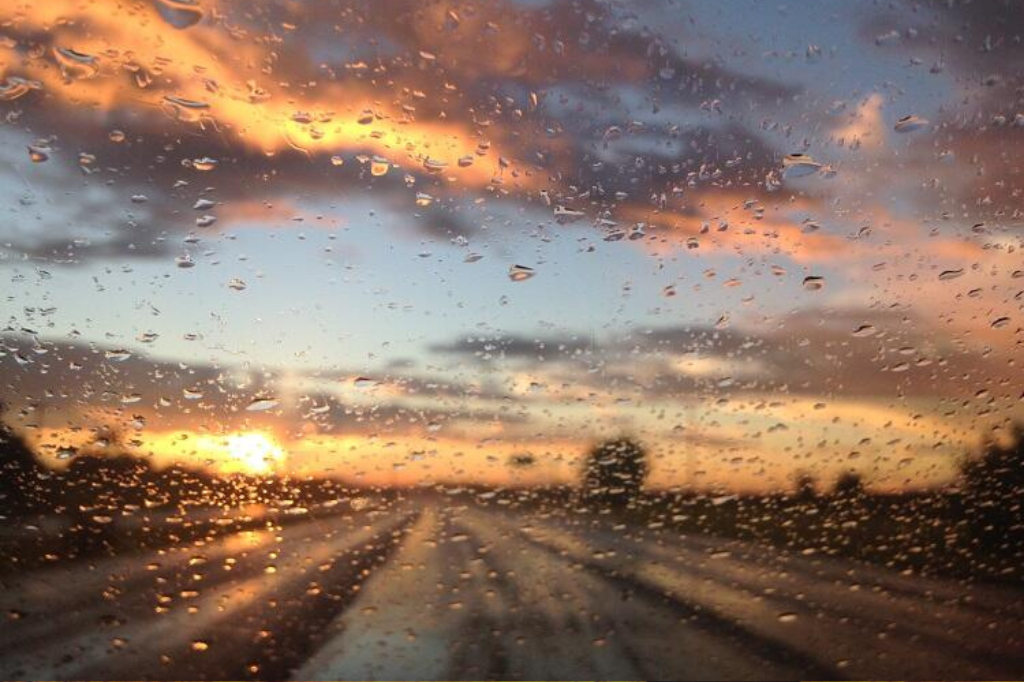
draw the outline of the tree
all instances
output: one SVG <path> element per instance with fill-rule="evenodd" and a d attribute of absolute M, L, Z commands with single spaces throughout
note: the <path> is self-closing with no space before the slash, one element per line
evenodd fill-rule
<path fill-rule="evenodd" d="M 589 502 L 607 507 L 622 508 L 635 501 L 639 496 L 648 472 L 647 453 L 640 443 L 628 437 L 622 437 L 602 442 L 591 449 L 586 457 L 583 482 L 583 497 Z"/>
<path fill-rule="evenodd" d="M 3 421 L 5 406 L 0 401 L 0 515 L 21 516 L 33 511 L 38 506 L 42 496 L 40 474 L 43 470 L 34 454 L 22 438 Z"/>
<path fill-rule="evenodd" d="M 833 493 L 836 497 L 851 499 L 861 497 L 865 495 L 865 488 L 862 475 L 858 472 L 851 470 L 841 473 L 834 484 Z"/>
<path fill-rule="evenodd" d="M 968 528 L 972 546 L 1006 569 L 1019 573 L 1024 545 L 1024 504 L 1020 501 L 1024 495 L 1024 423 L 1016 423 L 1010 429 L 1009 440 L 1002 442 L 990 441 L 979 456 L 967 458 L 961 462 L 961 478 Z"/>
<path fill-rule="evenodd" d="M 817 479 L 812 475 L 805 472 L 799 472 L 795 479 L 795 487 L 794 496 L 798 501 L 805 502 L 814 501 L 817 497 Z"/>

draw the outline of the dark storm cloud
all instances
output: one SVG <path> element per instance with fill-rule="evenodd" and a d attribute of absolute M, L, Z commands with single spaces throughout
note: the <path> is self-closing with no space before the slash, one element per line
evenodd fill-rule
<path fill-rule="evenodd" d="M 303 112 L 306 83 L 312 79 L 338 84 L 344 89 L 409 103 L 410 122 L 440 118 L 513 150 L 533 172 L 544 175 L 554 197 L 578 195 L 576 187 L 598 186 L 607 195 L 622 190 L 641 198 L 665 192 L 708 165 L 718 170 L 720 181 L 758 182 L 779 156 L 754 132 L 738 121 L 672 130 L 662 122 L 634 132 L 625 123 L 659 106 L 698 110 L 708 98 L 723 95 L 764 102 L 794 94 L 793 86 L 729 71 L 713 61 L 682 56 L 673 36 L 659 36 L 656 26 L 644 26 L 624 7 L 591 2 L 556 2 L 540 8 L 509 2 L 470 2 L 448 13 L 440 4 L 392 0 L 372 3 L 255 3 L 220 27 L 247 46 L 271 38 L 289 48 L 264 52 L 264 65 L 278 83 L 292 84 L 277 97 L 295 97 L 295 116 Z M 73 105 L 44 88 L 6 105 L 16 124 L 31 124 L 31 135 L 45 136 L 59 131 L 59 150 L 46 165 L 62 169 L 43 178 L 28 169 L 39 199 L 47 203 L 47 221 L 30 235 L 4 235 L 10 255 L 63 264 L 145 257 L 167 257 L 180 249 L 180 238 L 197 227 L 191 206 L 202 194 L 231 205 L 257 195 L 271 202 L 280 197 L 323 197 L 369 192 L 382 206 L 408 213 L 414 191 L 430 192 L 438 201 L 419 210 L 413 225 L 425 235 L 442 239 L 468 235 L 470 227 L 451 201 L 466 192 L 414 167 L 371 180 L 365 166 L 352 160 L 361 145 L 344 143 L 345 167 L 331 166 L 326 149 L 310 152 L 285 148 L 270 156 L 252 144 L 238 143 L 245 120 L 219 124 L 215 118 L 201 126 L 172 121 L 160 108 L 139 103 L 178 93 L 186 76 L 161 68 L 163 54 L 150 65 L 143 54 L 93 81 L 112 79 L 141 83 L 134 95 L 103 110 Z M 627 132 L 605 152 L 646 157 L 643 166 L 599 162 L 607 131 L 574 112 L 554 106 L 557 89 L 580 88 L 586 98 L 605 99 Z M 17 41 L 14 53 L 27 62 L 49 53 L 66 37 L 27 22 L 13 22 L 5 32 Z M 216 171 L 204 175 L 181 164 L 205 156 L 219 160 Z M 95 155 L 91 175 L 83 175 L 75 158 L 79 152 Z M 111 143 L 106 137 L 114 128 L 126 132 L 124 143 Z M 204 76 L 207 91 L 216 93 L 228 86 Z M 404 172 L 417 179 L 415 191 L 405 186 Z M 18 219 L 33 215 L 30 206 L 16 209 Z M 607 198 L 596 192 L 591 198 L 599 210 Z M 89 188 L 105 197 L 99 204 L 89 199 Z M 129 204 L 132 195 L 147 197 L 144 205 Z M 227 47 L 214 46 L 208 56 L 212 60 Z M 660 148 L 663 137 L 674 151 Z M 523 199 L 513 188 L 511 200 Z M 73 23 L 66 31 L 84 30 Z"/>

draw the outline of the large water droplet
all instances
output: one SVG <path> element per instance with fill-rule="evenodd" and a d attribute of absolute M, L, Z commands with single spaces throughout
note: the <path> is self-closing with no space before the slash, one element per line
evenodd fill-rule
<path fill-rule="evenodd" d="M 65 79 L 69 81 L 79 79 L 88 79 L 96 76 L 99 70 L 99 65 L 96 57 L 68 48 L 56 47 L 54 51 L 55 58 Z"/>
<path fill-rule="evenodd" d="M 169 24 L 178 29 L 184 29 L 194 25 L 202 19 L 204 13 L 198 3 L 193 0 L 153 0 L 159 15 Z"/>
<path fill-rule="evenodd" d="M 529 279 L 535 276 L 536 273 L 534 269 L 529 267 L 516 264 L 510 267 L 508 274 L 509 279 L 514 282 L 521 282 Z"/>
<path fill-rule="evenodd" d="M 808 276 L 803 279 L 803 288 L 810 291 L 816 291 L 822 289 L 825 283 L 825 278 L 820 276 Z"/>
<path fill-rule="evenodd" d="M 784 170 L 783 174 L 785 178 L 794 178 L 803 177 L 817 173 L 823 167 L 809 155 L 802 153 L 792 153 L 783 158 L 783 164 Z"/>
<path fill-rule="evenodd" d="M 250 402 L 246 408 L 246 411 L 251 412 L 259 412 L 273 409 L 279 405 L 278 399 L 264 396 L 255 398 Z"/>
<path fill-rule="evenodd" d="M 390 164 L 388 160 L 379 156 L 374 156 L 370 162 L 370 167 L 371 175 L 377 177 L 385 175 L 390 170 Z"/>
<path fill-rule="evenodd" d="M 928 119 L 915 115 L 907 115 L 896 121 L 893 128 L 896 132 L 903 133 L 913 132 L 927 127 L 929 123 Z"/>
<path fill-rule="evenodd" d="M 29 80 L 17 77 L 8 77 L 0 82 L 0 100 L 7 101 L 11 101 L 20 98 L 32 90 L 42 90 L 42 85 L 39 81 Z"/>
<path fill-rule="evenodd" d="M 192 100 L 176 96 L 165 96 L 163 100 L 164 110 L 174 119 L 186 122 L 195 122 L 203 120 L 209 116 L 210 108 L 210 104 L 200 101 Z"/>

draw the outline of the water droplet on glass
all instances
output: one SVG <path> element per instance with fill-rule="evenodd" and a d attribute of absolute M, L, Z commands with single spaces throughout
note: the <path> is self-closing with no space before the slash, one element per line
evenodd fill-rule
<path fill-rule="evenodd" d="M 191 268 L 195 266 L 195 263 L 190 254 L 182 254 L 176 258 L 176 266 L 179 268 L 186 269 Z"/>
<path fill-rule="evenodd" d="M 46 162 L 49 158 L 49 152 L 51 151 L 48 146 L 38 144 L 27 146 L 30 160 L 34 163 L 41 163 Z"/>
<path fill-rule="evenodd" d="M 242 279 L 236 278 L 232 278 L 228 283 L 228 287 L 233 290 L 237 291 L 241 291 L 247 289 L 247 285 Z"/>
<path fill-rule="evenodd" d="M 341 156 L 335 155 L 330 156 L 330 161 L 333 166 L 341 166 L 344 164 L 344 160 Z"/>
<path fill-rule="evenodd" d="M 445 162 L 428 157 L 429 158 L 424 159 L 423 164 L 424 169 L 431 173 L 440 173 L 449 165 Z"/>
<path fill-rule="evenodd" d="M 939 275 L 938 279 L 944 281 L 948 280 L 952 280 L 961 277 L 964 273 L 963 267 L 958 269 L 944 270 Z"/>
<path fill-rule="evenodd" d="M 1003 328 L 1009 325 L 1011 321 L 1011 317 L 1007 317 L 999 317 L 992 321 L 991 326 L 992 328 L 997 329 Z"/>
<path fill-rule="evenodd" d="M 154 0 L 154 4 L 160 16 L 170 25 L 178 29 L 184 29 L 194 25 L 202 19 L 203 15 L 202 8 L 193 0 Z"/>
<path fill-rule="evenodd" d="M 417 192 L 415 202 L 417 206 L 423 206 L 421 207 L 429 206 L 433 201 L 433 197 L 427 193 Z"/>
<path fill-rule="evenodd" d="M 907 115 L 896 121 L 893 128 L 896 132 L 903 133 L 913 132 L 927 127 L 929 123 L 928 119 L 915 115 Z"/>
<path fill-rule="evenodd" d="M 797 614 L 792 612 L 784 612 L 779 614 L 777 618 L 780 623 L 790 623 L 795 622 L 798 618 Z"/>
<path fill-rule="evenodd" d="M 192 100 L 176 96 L 165 96 L 163 101 L 165 111 L 174 119 L 185 122 L 194 122 L 201 121 L 209 116 L 210 105 L 202 101 Z"/>
<path fill-rule="evenodd" d="M 127 360 L 132 357 L 132 353 L 125 349 L 113 349 L 105 351 L 104 355 L 106 359 L 117 362 L 122 362 Z"/>
<path fill-rule="evenodd" d="M 390 165 L 388 160 L 379 156 L 373 156 L 370 162 L 370 167 L 371 175 L 377 177 L 383 176 L 389 171 Z"/>
<path fill-rule="evenodd" d="M 529 279 L 535 276 L 536 273 L 534 269 L 529 267 L 516 264 L 510 267 L 508 274 L 509 279 L 514 282 L 521 282 Z"/>
<path fill-rule="evenodd" d="M 270 397 L 257 397 L 252 400 L 245 409 L 249 412 L 259 412 L 273 409 L 278 406 L 279 402 L 276 398 Z"/>
<path fill-rule="evenodd" d="M 861 338 L 864 338 L 872 336 L 876 333 L 876 328 L 869 324 L 862 324 L 856 328 L 853 332 L 853 336 Z"/>
<path fill-rule="evenodd" d="M 209 650 L 209 642 L 202 640 L 194 640 L 191 644 L 192 650 L 201 652 Z"/>
<path fill-rule="evenodd" d="M 795 178 L 808 176 L 818 172 L 822 166 L 809 155 L 802 153 L 793 153 L 787 155 L 783 160 L 784 173 L 782 174 L 787 178 Z"/>
<path fill-rule="evenodd" d="M 803 279 L 803 288 L 810 291 L 816 291 L 821 289 L 824 287 L 825 281 L 824 277 L 818 276 L 808 276 Z"/>
<path fill-rule="evenodd" d="M 587 215 L 584 212 L 560 206 L 556 206 L 553 213 L 556 220 L 561 224 L 572 222 Z"/>
<path fill-rule="evenodd" d="M 94 56 L 79 52 L 73 49 L 56 47 L 54 51 L 55 58 L 60 68 L 65 80 L 88 79 L 96 76 L 99 70 L 98 60 Z"/>
<path fill-rule="evenodd" d="M 204 171 L 210 171 L 216 168 L 218 164 L 218 160 L 208 157 L 203 157 L 192 160 L 191 165 L 195 170 Z"/>
<path fill-rule="evenodd" d="M 42 85 L 39 81 L 29 80 L 12 76 L 0 81 L 0 100 L 5 101 L 12 101 L 23 96 L 32 90 L 42 90 Z"/>

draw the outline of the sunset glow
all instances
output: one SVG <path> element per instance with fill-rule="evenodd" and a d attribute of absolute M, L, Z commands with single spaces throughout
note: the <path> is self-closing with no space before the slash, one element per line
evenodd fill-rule
<path fill-rule="evenodd" d="M 218 468 L 225 473 L 267 474 L 279 469 L 285 462 L 285 456 L 281 447 L 268 435 L 258 432 L 247 432 L 218 437 L 212 436 L 202 436 L 197 439 L 196 447 L 198 451 L 208 455 Z"/>

